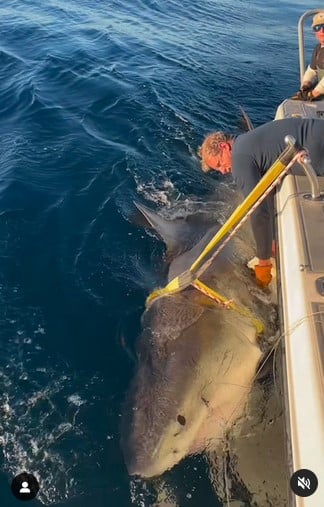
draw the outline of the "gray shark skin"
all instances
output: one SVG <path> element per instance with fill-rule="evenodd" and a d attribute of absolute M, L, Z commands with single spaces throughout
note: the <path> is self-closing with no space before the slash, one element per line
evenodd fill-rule
<path fill-rule="evenodd" d="M 122 417 L 121 432 L 121 445 L 129 474 L 149 478 L 161 475 L 189 455 L 219 448 L 227 432 L 242 416 L 259 366 L 264 354 L 259 345 L 260 341 L 255 327 L 250 318 L 214 302 L 194 288 L 190 287 L 179 293 L 154 300 L 147 308 L 142 317 L 142 331 L 137 341 L 137 369 L 126 396 Z M 241 238 L 235 237 L 201 278 L 203 282 L 226 297 L 247 308 L 266 325 L 266 330 L 263 341 L 274 334 L 273 314 L 270 310 L 268 301 L 257 287 L 245 263 L 254 254 Z M 169 265 L 168 280 L 172 279 L 190 267 L 204 247 L 219 228 L 218 224 L 206 224 L 205 216 L 200 214 L 180 220 L 167 220 L 142 205 L 136 204 L 149 224 L 165 241 L 169 250 L 175 255 Z"/>

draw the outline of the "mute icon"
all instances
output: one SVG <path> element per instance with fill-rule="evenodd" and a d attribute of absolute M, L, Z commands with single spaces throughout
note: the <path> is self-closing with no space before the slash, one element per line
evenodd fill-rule
<path fill-rule="evenodd" d="M 310 496 L 315 493 L 318 486 L 318 480 L 315 474 L 311 470 L 305 469 L 298 470 L 291 476 L 290 483 L 291 488 L 295 495 L 302 497 L 306 497 Z"/>
<path fill-rule="evenodd" d="M 300 478 L 299 476 L 298 478 L 297 485 L 302 488 L 304 489 L 306 488 L 310 490 L 310 479 L 306 479 L 305 477 Z"/>

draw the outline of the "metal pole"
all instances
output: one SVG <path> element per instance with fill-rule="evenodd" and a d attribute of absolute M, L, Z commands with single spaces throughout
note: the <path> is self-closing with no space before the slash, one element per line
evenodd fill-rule
<path fill-rule="evenodd" d="M 310 156 L 306 154 L 300 157 L 299 163 L 303 168 L 308 179 L 311 187 L 311 196 L 312 200 L 316 200 L 321 197 L 319 184 L 317 176 L 312 166 Z M 290 146 L 292 146 L 295 144 L 295 140 L 293 136 L 287 135 L 285 138 L 285 143 Z"/>

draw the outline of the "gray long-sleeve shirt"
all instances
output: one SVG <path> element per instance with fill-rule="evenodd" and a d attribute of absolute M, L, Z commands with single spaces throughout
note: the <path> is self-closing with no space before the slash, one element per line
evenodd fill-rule
<path fill-rule="evenodd" d="M 286 147 L 284 139 L 287 134 L 291 135 L 304 147 L 308 149 L 314 169 L 318 175 L 324 175 L 324 120 L 290 118 L 281 120 L 272 121 L 237 137 L 234 142 L 232 152 L 232 171 L 234 179 L 245 197 L 250 193 L 264 174 L 271 166 Z M 268 197 L 254 212 L 251 217 L 251 224 L 256 243 L 258 257 L 262 259 L 268 259 L 271 255 L 273 209 L 272 198 Z"/>

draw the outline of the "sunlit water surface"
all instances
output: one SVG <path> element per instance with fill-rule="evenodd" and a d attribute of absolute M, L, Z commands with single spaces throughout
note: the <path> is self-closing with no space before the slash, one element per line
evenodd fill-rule
<path fill-rule="evenodd" d="M 305 2 L 232 0 L 192 2 L 133 0 L 76 0 L 65 1 L 9 0 L 0 6 L 0 300 L 1 304 L 0 373 L 0 433 L 2 451 L 1 506 L 18 505 L 8 489 L 12 477 L 24 469 L 34 472 L 42 482 L 38 502 L 63 506 L 127 507 L 152 505 L 155 493 L 148 483 L 128 478 L 119 446 L 119 423 L 122 398 L 134 368 L 129 354 L 139 330 L 139 320 L 148 291 L 162 281 L 156 267 L 164 249 L 160 241 L 132 223 L 133 201 L 137 199 L 154 207 L 177 205 L 187 210 L 210 201 L 217 211 L 218 203 L 212 197 L 222 180 L 201 174 L 195 152 L 204 135 L 211 130 L 240 131 L 238 105 L 243 105 L 256 125 L 272 119 L 278 102 L 298 89 L 296 20 L 306 7 Z M 192 458 L 179 465 L 172 486 L 182 506 L 217 505 L 203 458 Z M 220 208 L 226 218 L 228 192 Z"/>

